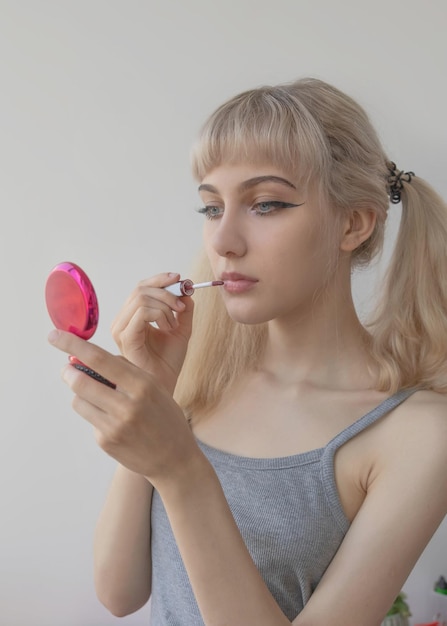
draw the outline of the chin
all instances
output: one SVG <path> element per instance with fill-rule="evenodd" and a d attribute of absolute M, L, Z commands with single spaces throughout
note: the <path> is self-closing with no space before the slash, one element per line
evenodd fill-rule
<path fill-rule="evenodd" d="M 245 308 L 245 310 L 240 309 L 239 311 L 236 307 L 228 307 L 227 312 L 230 318 L 235 322 L 246 325 L 251 325 L 262 324 L 272 320 L 275 316 L 266 312 L 261 309 L 251 310 Z"/>

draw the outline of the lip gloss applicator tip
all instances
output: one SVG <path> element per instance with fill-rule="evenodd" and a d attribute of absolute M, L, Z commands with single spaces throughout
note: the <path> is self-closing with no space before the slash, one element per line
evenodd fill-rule
<path fill-rule="evenodd" d="M 224 284 L 224 281 L 220 280 L 214 280 L 216 281 L 211 281 L 200 283 L 193 284 L 191 288 L 196 289 L 207 287 L 216 286 L 220 286 Z"/>

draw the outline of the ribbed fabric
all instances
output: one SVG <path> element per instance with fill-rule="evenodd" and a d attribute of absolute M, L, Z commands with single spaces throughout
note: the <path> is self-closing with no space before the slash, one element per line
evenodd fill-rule
<path fill-rule="evenodd" d="M 292 621 L 300 612 L 310 597 L 339 547 L 349 527 L 349 522 L 343 511 L 336 486 L 334 471 L 334 457 L 337 450 L 345 443 L 396 407 L 416 390 L 412 389 L 398 392 L 341 432 L 323 448 L 291 456 L 270 459 L 243 457 L 227 453 L 198 442 L 202 450 L 216 471 L 232 513 L 247 547 L 266 584 L 286 616 Z M 152 506 L 152 585 L 151 626 L 201 626 L 203 622 L 167 517 L 159 495 L 155 491 Z"/>

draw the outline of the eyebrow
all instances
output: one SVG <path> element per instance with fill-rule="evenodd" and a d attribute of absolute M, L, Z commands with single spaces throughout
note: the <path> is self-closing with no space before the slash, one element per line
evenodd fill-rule
<path fill-rule="evenodd" d="M 296 186 L 286 179 L 278 176 L 272 175 L 265 175 L 252 178 L 242 182 L 239 186 L 239 191 L 245 191 L 262 183 L 267 182 L 272 182 L 279 183 L 296 190 Z M 212 185 L 206 184 L 202 184 L 198 187 L 198 191 L 208 191 L 212 193 L 218 193 L 217 188 Z"/>

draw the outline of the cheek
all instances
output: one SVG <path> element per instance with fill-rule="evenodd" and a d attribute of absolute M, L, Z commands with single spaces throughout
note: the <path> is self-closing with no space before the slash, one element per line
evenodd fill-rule
<path fill-rule="evenodd" d="M 205 252 L 205 254 L 212 268 L 214 268 L 217 260 L 218 256 L 212 245 L 210 245 L 210 240 L 204 237 L 203 240 L 203 248 Z"/>
<path fill-rule="evenodd" d="M 271 255 L 266 250 L 265 267 L 272 267 L 274 272 L 282 274 L 286 279 L 296 286 L 297 290 L 307 292 L 313 289 L 321 287 L 334 265 L 334 255 L 332 250 L 333 246 L 329 244 L 328 239 L 320 229 L 309 229 L 300 231 L 299 235 L 290 231 L 283 233 L 281 237 L 276 238 L 274 251 L 270 247 Z"/>
<path fill-rule="evenodd" d="M 213 252 L 213 247 L 211 244 L 212 234 L 208 223 L 205 223 L 203 227 L 202 234 L 202 240 L 203 248 L 205 251 L 208 258 L 212 258 L 210 257 L 216 254 L 214 253 Z"/>
<path fill-rule="evenodd" d="M 313 257 L 318 255 L 319 247 L 315 235 L 308 230 L 299 232 L 290 229 L 279 233 L 270 233 L 269 237 L 262 243 L 266 253 L 270 250 L 270 255 L 265 259 L 267 263 L 272 262 L 285 264 L 292 269 L 297 269 L 297 265 L 308 264 Z"/>

